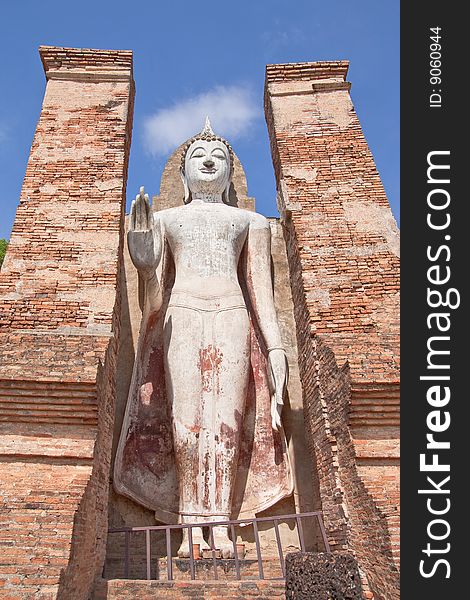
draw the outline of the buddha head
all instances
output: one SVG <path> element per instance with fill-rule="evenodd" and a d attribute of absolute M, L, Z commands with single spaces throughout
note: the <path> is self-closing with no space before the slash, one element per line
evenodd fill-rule
<path fill-rule="evenodd" d="M 209 196 L 216 196 L 221 195 L 224 202 L 228 202 L 228 197 L 233 168 L 233 151 L 228 142 L 213 132 L 208 117 L 203 130 L 188 141 L 184 149 L 181 164 L 181 172 L 185 193 L 184 203 L 190 202 L 193 194 L 203 194 Z"/>

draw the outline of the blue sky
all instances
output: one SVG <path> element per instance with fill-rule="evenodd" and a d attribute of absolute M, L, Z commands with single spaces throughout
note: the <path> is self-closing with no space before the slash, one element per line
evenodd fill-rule
<path fill-rule="evenodd" d="M 373 154 L 395 216 L 399 218 L 399 1 L 346 0 L 240 0 L 229 2 L 160 1 L 86 0 L 67 2 L 62 0 L 2 2 L 0 17 L 0 54 L 2 58 L 2 92 L 0 98 L 0 238 L 10 235 L 29 152 L 44 93 L 45 79 L 37 48 L 41 44 L 62 46 L 133 50 L 136 91 L 133 138 L 127 192 L 128 204 L 142 184 L 151 195 L 158 193 L 162 169 L 171 151 L 187 137 L 202 128 L 201 114 L 209 110 L 215 130 L 228 138 L 246 170 L 249 194 L 256 197 L 258 211 L 268 216 L 276 215 L 275 184 L 263 111 L 264 67 L 269 63 L 348 59 L 352 99 Z"/>

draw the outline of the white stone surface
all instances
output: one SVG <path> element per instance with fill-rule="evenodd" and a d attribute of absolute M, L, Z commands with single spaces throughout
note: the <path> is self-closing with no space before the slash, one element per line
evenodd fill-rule
<path fill-rule="evenodd" d="M 157 274 L 163 248 L 167 248 L 174 262 L 175 277 L 163 323 L 163 349 L 166 392 L 171 408 L 172 433 L 178 485 L 179 511 L 182 522 L 199 522 L 228 519 L 231 514 L 245 404 L 249 384 L 250 364 L 250 311 L 257 322 L 268 359 L 268 378 L 271 397 L 271 427 L 276 431 L 281 428 L 281 413 L 288 374 L 286 356 L 282 345 L 273 299 L 270 263 L 271 230 L 266 218 L 256 213 L 224 204 L 231 180 L 231 152 L 223 140 L 216 139 L 207 122 L 205 130 L 193 140 L 186 152 L 182 174 L 187 204 L 153 213 L 143 187 L 132 205 L 128 237 L 130 256 L 144 283 L 142 305 L 144 322 L 161 311 L 163 299 Z M 227 557 L 233 551 L 225 527 L 214 530 L 216 544 Z M 240 286 L 239 269 L 247 282 L 248 298 Z M 184 538 L 180 555 L 188 553 L 188 540 Z M 203 544 L 202 533 L 195 530 L 196 541 Z"/>

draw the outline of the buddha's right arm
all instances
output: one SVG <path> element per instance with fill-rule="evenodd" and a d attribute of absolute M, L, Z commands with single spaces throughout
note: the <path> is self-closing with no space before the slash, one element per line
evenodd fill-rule
<path fill-rule="evenodd" d="M 129 222 L 129 230 L 127 235 L 129 252 L 133 263 L 139 274 L 139 298 L 142 311 L 152 313 L 160 309 L 162 302 L 162 297 L 159 282 L 156 274 L 156 270 L 161 259 L 163 245 L 162 240 L 163 235 L 161 222 L 157 215 L 154 215 L 149 203 L 148 197 L 142 187 L 140 193 L 132 204 Z"/>
<path fill-rule="evenodd" d="M 156 313 L 160 310 L 163 301 L 161 288 L 158 279 L 156 271 L 161 259 L 163 243 L 163 225 L 156 213 L 153 214 L 153 234 L 154 246 L 156 250 L 157 260 L 155 268 L 149 278 L 144 281 L 144 304 L 143 311 L 146 310 L 148 314 Z"/>
<path fill-rule="evenodd" d="M 142 312 L 150 315 L 159 311 L 162 305 L 162 294 L 160 285 L 156 273 L 148 279 L 144 279 L 139 272 L 139 302 Z"/>

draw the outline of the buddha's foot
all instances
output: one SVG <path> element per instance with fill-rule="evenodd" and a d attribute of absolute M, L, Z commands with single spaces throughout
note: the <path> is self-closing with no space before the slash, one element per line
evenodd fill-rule
<path fill-rule="evenodd" d="M 183 558 L 190 558 L 190 548 L 188 530 L 183 528 L 183 540 L 178 551 L 178 557 Z M 193 545 L 199 544 L 201 553 L 203 549 L 209 549 L 208 543 L 204 540 L 202 528 L 196 527 L 192 531 L 192 541 Z"/>
<path fill-rule="evenodd" d="M 224 526 L 215 526 L 213 529 L 213 536 L 215 549 L 219 549 L 221 553 L 221 557 L 227 559 L 234 558 L 234 551 L 233 544 L 228 535 L 228 527 Z"/>

